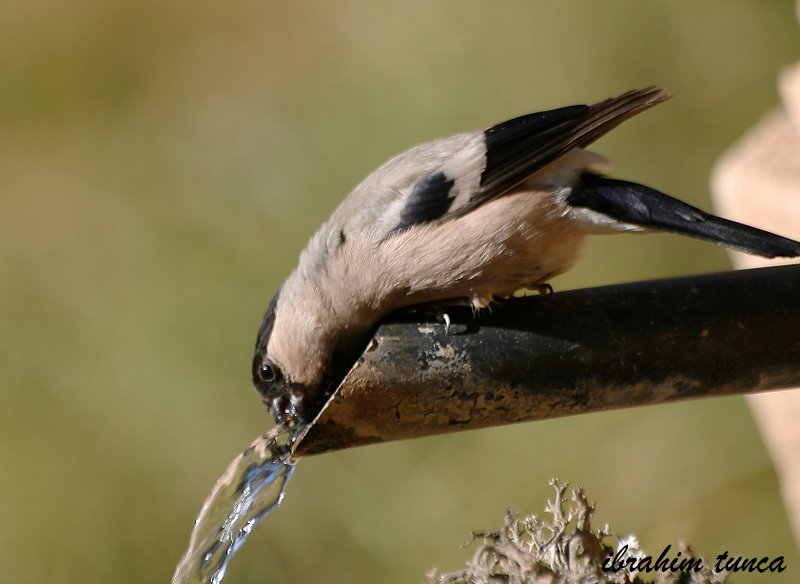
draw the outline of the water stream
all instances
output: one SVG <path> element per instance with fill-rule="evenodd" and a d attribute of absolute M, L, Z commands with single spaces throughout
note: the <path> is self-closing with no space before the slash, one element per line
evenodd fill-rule
<path fill-rule="evenodd" d="M 279 426 L 257 438 L 247 449 L 234 459 L 217 482 L 204 503 L 196 520 L 186 552 L 178 564 L 171 584 L 218 584 L 224 579 L 229 560 L 244 543 L 256 524 L 279 506 L 283 500 L 287 483 L 294 471 L 296 462 L 291 459 L 292 448 L 306 427 L 302 425 L 291 429 Z"/>

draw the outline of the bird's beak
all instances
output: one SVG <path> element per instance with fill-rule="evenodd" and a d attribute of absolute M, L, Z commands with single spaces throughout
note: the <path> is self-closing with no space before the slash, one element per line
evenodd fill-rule
<path fill-rule="evenodd" d="M 279 395 L 263 396 L 262 400 L 265 406 L 277 424 L 288 427 L 293 427 L 299 424 L 309 424 L 315 417 L 319 410 L 316 406 L 317 401 L 304 387 L 290 387 Z"/>
<path fill-rule="evenodd" d="M 283 393 L 276 396 L 263 396 L 262 400 L 266 408 L 278 425 L 289 426 L 293 425 L 293 421 L 298 417 L 296 409 L 293 402 L 292 396 L 288 393 Z"/>

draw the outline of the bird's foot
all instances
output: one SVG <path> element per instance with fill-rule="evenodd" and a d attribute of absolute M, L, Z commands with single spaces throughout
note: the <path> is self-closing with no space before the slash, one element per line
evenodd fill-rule
<path fill-rule="evenodd" d="M 492 303 L 496 303 L 496 298 L 492 292 L 488 292 L 483 294 L 475 294 L 470 299 L 474 315 L 475 314 L 479 313 L 481 309 L 487 309 L 491 312 Z"/>

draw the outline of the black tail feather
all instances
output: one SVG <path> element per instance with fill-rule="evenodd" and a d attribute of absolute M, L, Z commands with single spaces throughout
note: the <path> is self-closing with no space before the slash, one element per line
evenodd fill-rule
<path fill-rule="evenodd" d="M 789 239 L 763 230 L 712 215 L 678 200 L 655 189 L 636 183 L 608 178 L 592 174 L 585 174 L 579 184 L 574 187 L 567 200 L 570 205 L 590 209 L 608 216 L 620 222 L 682 234 L 767 258 L 800 256 L 800 242 Z"/>

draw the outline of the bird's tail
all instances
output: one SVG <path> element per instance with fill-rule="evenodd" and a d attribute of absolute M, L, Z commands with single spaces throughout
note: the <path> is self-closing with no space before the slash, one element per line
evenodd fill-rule
<path fill-rule="evenodd" d="M 602 214 L 622 223 L 672 232 L 696 238 L 767 258 L 800 256 L 800 242 L 795 241 L 763 230 L 712 215 L 647 186 L 586 173 L 573 189 L 567 200 L 570 206 L 589 209 Z"/>

